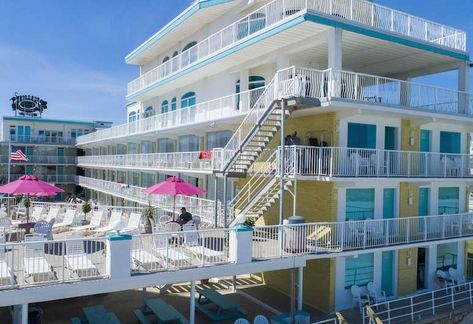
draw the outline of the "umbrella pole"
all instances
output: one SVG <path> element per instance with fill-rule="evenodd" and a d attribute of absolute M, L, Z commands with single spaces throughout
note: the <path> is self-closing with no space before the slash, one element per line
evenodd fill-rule
<path fill-rule="evenodd" d="M 173 221 L 175 221 L 175 205 L 176 195 L 174 195 L 173 198 Z"/>
<path fill-rule="evenodd" d="M 26 214 L 27 223 L 29 223 L 29 209 L 30 207 L 29 194 L 27 194 L 26 203 L 27 203 Z"/>

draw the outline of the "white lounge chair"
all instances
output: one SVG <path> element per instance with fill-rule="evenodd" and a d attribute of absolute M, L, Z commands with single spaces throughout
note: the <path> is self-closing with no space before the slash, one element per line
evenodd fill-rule
<path fill-rule="evenodd" d="M 1 245 L 5 243 L 5 236 L 1 234 L 0 235 L 0 287 L 4 286 L 8 286 L 14 284 L 14 277 L 10 267 L 9 267 L 5 257 L 5 250 L 4 246 Z"/>
<path fill-rule="evenodd" d="M 94 230 L 93 231 L 100 234 L 104 234 L 108 232 L 119 230 L 123 229 L 122 217 L 122 213 L 123 212 L 114 210 L 113 212 L 112 210 L 111 216 L 109 220 L 108 225 L 104 227 L 98 228 Z"/>
<path fill-rule="evenodd" d="M 75 274 L 79 277 L 89 277 L 97 275 L 98 270 L 94 264 L 93 264 L 88 255 L 84 250 L 84 241 L 80 239 L 82 237 L 77 235 L 73 235 L 69 237 L 71 240 L 66 241 L 66 254 L 64 257 L 66 262 L 66 266 L 71 272 Z"/>
<path fill-rule="evenodd" d="M 198 232 L 196 230 L 196 226 L 192 224 L 193 225 L 183 225 L 184 242 L 186 249 L 192 252 L 193 254 L 198 255 L 203 258 L 216 260 L 224 255 L 223 251 L 219 251 L 208 248 L 201 244 L 199 242 Z"/>
<path fill-rule="evenodd" d="M 161 258 L 161 262 L 164 266 L 168 266 L 168 261 L 177 266 L 190 260 L 191 258 L 184 253 L 179 250 L 169 243 L 169 239 L 177 239 L 172 236 L 164 233 L 165 234 L 154 235 L 153 238 L 154 250 L 157 255 Z"/>
<path fill-rule="evenodd" d="M 141 214 L 139 213 L 131 213 L 129 217 L 129 218 L 127 226 L 120 230 L 120 233 L 137 234 L 141 233 L 140 232 Z"/>
<path fill-rule="evenodd" d="M 352 298 L 353 296 L 353 302 L 356 304 L 358 304 L 360 313 L 362 313 L 362 311 L 363 307 L 367 304 L 370 304 L 370 297 L 363 293 L 360 287 L 356 285 L 353 285 L 351 288 Z"/>
<path fill-rule="evenodd" d="M 369 297 L 373 299 L 376 305 L 377 304 L 381 302 L 386 302 L 386 292 L 378 288 L 377 284 L 373 282 L 369 282 L 367 285 L 367 288 Z"/>
<path fill-rule="evenodd" d="M 50 207 L 50 208 L 46 217 L 46 221 L 51 221 L 53 219 L 57 219 L 59 217 L 60 211 L 60 207 L 59 207 L 53 206 L 55 207 Z"/>
<path fill-rule="evenodd" d="M 56 223 L 53 225 L 53 229 L 63 228 L 65 227 L 72 226 L 74 222 L 74 221 L 77 211 L 76 209 L 67 209 L 63 219 L 62 222 Z"/>
<path fill-rule="evenodd" d="M 81 226 L 73 227 L 72 230 L 77 231 L 83 231 L 92 230 L 100 227 L 102 224 L 104 216 L 104 210 L 101 210 L 97 211 L 93 211 L 92 216 L 89 224 Z"/>
<path fill-rule="evenodd" d="M 131 258 L 135 269 L 139 269 L 149 271 L 157 270 L 163 267 L 161 265 L 161 260 L 156 256 L 149 252 L 143 245 L 143 240 L 149 240 L 153 238 L 150 236 L 145 236 L 143 237 L 138 237 L 133 240 L 133 245 L 131 253 Z"/>
<path fill-rule="evenodd" d="M 30 218 L 37 220 L 41 219 L 44 210 L 43 206 L 34 206 L 30 215 Z"/>
<path fill-rule="evenodd" d="M 25 281 L 29 281 L 31 279 L 35 282 L 41 282 L 53 280 L 55 279 L 55 275 L 53 271 L 51 266 L 46 259 L 44 250 L 47 240 L 43 236 L 33 235 L 28 235 L 24 238 L 27 243 L 25 245 L 25 253 L 23 258 L 24 268 L 24 273 Z"/>

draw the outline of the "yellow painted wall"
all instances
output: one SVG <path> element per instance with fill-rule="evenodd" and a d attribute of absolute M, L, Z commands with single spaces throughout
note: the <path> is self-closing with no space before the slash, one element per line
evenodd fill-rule
<path fill-rule="evenodd" d="M 420 127 L 416 126 L 413 126 L 410 120 L 408 119 L 403 119 L 401 122 L 401 150 L 408 151 L 419 151 L 420 143 Z M 413 135 L 414 140 L 411 146 L 411 135 Z"/>
<path fill-rule="evenodd" d="M 303 181 L 298 181 L 297 186 L 297 207 L 296 214 L 305 217 L 307 222 L 336 221 L 337 209 L 337 191 L 333 183 L 329 182 Z M 334 310 L 335 300 L 335 259 L 310 260 L 304 270 L 304 303 L 322 311 L 327 312 Z M 290 270 L 277 271 L 269 272 L 263 274 L 266 284 L 282 293 L 289 294 L 290 290 Z M 277 224 L 279 217 L 279 203 L 278 201 L 257 221 L 257 225 L 264 225 Z M 292 196 L 287 191 L 285 194 L 285 217 L 292 215 Z"/>
<path fill-rule="evenodd" d="M 411 293 L 417 291 L 417 248 L 412 248 L 410 249 L 403 249 L 399 250 L 398 259 L 398 295 L 402 295 Z M 418 216 L 419 187 L 416 184 L 408 183 L 400 183 L 400 194 L 399 199 L 400 203 L 399 216 L 403 217 Z M 412 204 L 408 203 L 409 196 L 412 196 Z M 407 260 L 410 259 L 410 262 Z"/>

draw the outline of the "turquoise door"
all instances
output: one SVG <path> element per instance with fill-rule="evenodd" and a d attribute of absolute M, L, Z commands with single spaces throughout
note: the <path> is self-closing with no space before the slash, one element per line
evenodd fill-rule
<path fill-rule="evenodd" d="M 420 152 L 430 152 L 431 150 L 431 131 L 429 130 L 421 130 L 420 133 Z M 422 156 L 421 154 L 420 167 L 420 174 L 423 175 L 427 176 L 429 173 L 431 161 L 428 154 L 423 154 Z"/>
<path fill-rule="evenodd" d="M 387 150 L 395 150 L 397 149 L 396 140 L 397 128 L 395 127 L 385 127 L 385 139 L 384 148 Z"/>
<path fill-rule="evenodd" d="M 393 292 L 394 270 L 393 272 L 394 264 L 394 251 L 387 251 L 382 253 L 382 266 L 381 285 L 381 289 L 384 290 L 387 296 L 391 296 L 395 293 Z"/>
<path fill-rule="evenodd" d="M 461 150 L 461 134 L 457 132 L 453 132 L 441 131 L 440 134 L 440 152 L 442 153 L 446 153 L 459 154 Z"/>
<path fill-rule="evenodd" d="M 394 218 L 395 210 L 395 189 L 393 188 L 388 188 L 383 190 L 383 218 L 385 219 L 389 219 Z"/>
<path fill-rule="evenodd" d="M 58 163 L 64 163 L 64 148 L 57 148 L 57 151 Z"/>
<path fill-rule="evenodd" d="M 24 127 L 22 126 L 18 126 L 17 129 L 18 133 L 17 138 L 18 138 L 18 142 L 23 142 L 24 138 Z"/>
<path fill-rule="evenodd" d="M 32 160 L 34 150 L 33 147 L 26 147 L 26 154 L 29 160 L 31 161 L 31 158 Z"/>
<path fill-rule="evenodd" d="M 31 127 L 29 126 L 24 126 L 24 135 L 25 139 L 24 137 L 25 142 L 29 143 L 31 139 Z"/>
<path fill-rule="evenodd" d="M 430 214 L 430 188 L 419 188 L 419 192 L 418 211 L 418 215 L 421 216 L 426 216 Z"/>

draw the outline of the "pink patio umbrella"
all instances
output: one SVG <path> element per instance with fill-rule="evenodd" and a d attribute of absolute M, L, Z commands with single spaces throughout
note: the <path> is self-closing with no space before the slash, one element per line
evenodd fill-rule
<path fill-rule="evenodd" d="M 196 195 L 201 194 L 207 192 L 200 188 L 186 182 L 180 177 L 173 176 L 168 178 L 164 181 L 143 190 L 144 193 L 151 194 L 169 195 L 173 195 L 173 220 L 175 220 L 175 200 L 177 195 Z"/>
<path fill-rule="evenodd" d="M 53 196 L 57 193 L 65 192 L 64 190 L 46 182 L 39 180 L 36 176 L 32 175 L 25 175 L 16 180 L 11 182 L 0 187 L 0 193 L 16 195 L 27 195 L 28 202 L 30 196 Z M 26 210 L 27 222 L 29 224 L 29 205 Z"/>

